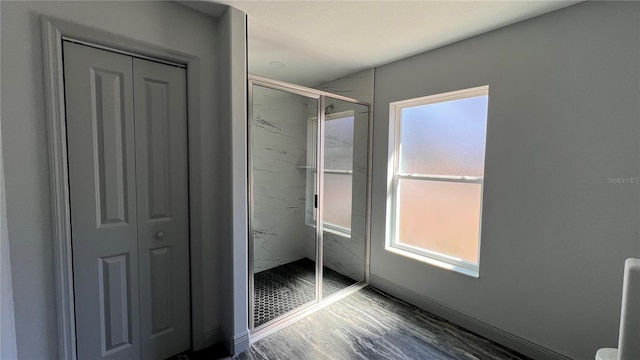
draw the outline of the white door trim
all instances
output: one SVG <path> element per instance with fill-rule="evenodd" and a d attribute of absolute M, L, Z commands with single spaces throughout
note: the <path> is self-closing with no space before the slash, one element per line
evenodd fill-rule
<path fill-rule="evenodd" d="M 200 119 L 199 102 L 199 59 L 195 56 L 187 54 L 101 30 L 63 20 L 42 16 L 41 20 L 43 40 L 43 48 L 45 83 L 46 111 L 48 131 L 52 218 L 52 226 L 57 314 L 59 358 L 77 360 L 71 237 L 71 220 L 69 202 L 69 190 L 66 123 L 62 44 L 63 38 L 69 38 L 146 57 L 187 66 L 187 90 L 189 174 L 189 187 L 191 275 L 192 279 L 202 278 L 202 268 L 193 255 L 201 253 L 202 244 L 201 231 L 201 209 L 193 205 L 199 203 L 200 191 L 198 178 L 200 165 L 191 154 L 199 153 L 198 131 Z M 195 337 L 203 334 L 201 321 L 203 309 L 197 305 L 201 301 L 193 300 L 203 292 L 197 281 L 191 281 L 192 323 L 192 342 L 201 341 Z"/>

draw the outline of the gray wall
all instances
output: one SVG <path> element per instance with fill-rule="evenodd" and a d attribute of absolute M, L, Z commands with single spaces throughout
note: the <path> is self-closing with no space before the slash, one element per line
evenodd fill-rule
<path fill-rule="evenodd" d="M 371 265 L 372 283 L 439 304 L 495 328 L 576 359 L 591 359 L 598 347 L 616 347 L 618 330 L 624 258 L 640 256 L 640 234 L 638 225 L 640 184 L 610 184 L 608 178 L 640 177 L 640 69 L 640 4 L 636 2 L 586 2 L 429 52 L 376 68 L 372 252 Z M 472 87 L 490 85 L 479 280 L 396 255 L 384 250 L 389 102 Z"/>
<path fill-rule="evenodd" d="M 217 172 L 217 179 L 223 181 L 218 188 L 218 197 L 214 200 L 215 206 L 222 210 L 222 221 L 225 225 L 215 237 L 221 240 L 215 252 L 221 256 L 222 274 L 222 305 L 219 309 L 222 313 L 223 333 L 225 344 L 232 354 L 236 354 L 248 348 L 249 344 L 248 319 L 248 273 L 247 160 L 247 110 L 246 88 L 247 81 L 246 56 L 246 16 L 242 11 L 229 7 L 220 17 L 218 34 L 220 58 L 219 75 L 221 93 L 219 113 L 220 117 L 220 139 L 217 150 L 223 159 L 222 165 Z"/>
<path fill-rule="evenodd" d="M 195 137 L 189 138 L 199 151 L 190 154 L 202 165 L 192 173 L 198 174 L 190 191 L 200 192 L 201 203 L 197 204 L 196 220 L 200 224 L 192 234 L 192 242 L 198 240 L 201 252 L 191 260 L 201 271 L 192 282 L 194 321 L 194 345 L 204 346 L 219 340 L 221 323 L 220 242 L 231 239 L 222 237 L 229 211 L 219 205 L 220 183 L 230 179 L 219 174 L 222 162 L 218 145 L 227 134 L 221 131 L 218 119 L 218 62 L 217 25 L 214 19 L 172 2 L 107 2 L 17 2 L 1 1 L 2 138 L 5 173 L 8 232 L 10 245 L 18 354 L 20 358 L 30 359 L 57 358 L 56 302 L 55 298 L 48 155 L 44 99 L 43 63 L 40 18 L 43 14 L 89 26 L 145 42 L 199 56 L 200 86 L 199 112 L 200 122 Z"/>
<path fill-rule="evenodd" d="M 9 243 L 7 226 L 6 207 L 6 199 L 4 177 L 4 168 L 2 156 L 2 138 L 0 129 L 0 359 L 17 359 L 17 357 L 13 296 L 11 272 Z"/>

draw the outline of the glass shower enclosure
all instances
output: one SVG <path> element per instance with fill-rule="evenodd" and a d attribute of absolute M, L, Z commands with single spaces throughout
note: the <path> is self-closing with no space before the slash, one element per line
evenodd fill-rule
<path fill-rule="evenodd" d="M 335 299 L 356 290 L 368 281 L 370 191 L 371 129 L 370 105 L 356 100 L 312 89 L 250 75 L 249 80 L 249 181 L 250 257 L 249 261 L 250 325 L 252 332 L 277 326 L 292 315 L 319 307 L 328 299 Z"/>

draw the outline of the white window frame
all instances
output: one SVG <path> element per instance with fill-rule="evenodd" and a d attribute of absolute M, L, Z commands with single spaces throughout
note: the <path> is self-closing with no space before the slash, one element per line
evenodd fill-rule
<path fill-rule="evenodd" d="M 387 198 L 387 216 L 385 250 L 442 268 L 455 271 L 475 278 L 479 277 L 481 231 L 482 217 L 482 203 L 484 183 L 484 176 L 459 176 L 403 173 L 399 173 L 401 122 L 401 114 L 403 109 L 413 107 L 449 101 L 489 95 L 489 86 L 481 86 L 472 88 L 455 91 L 406 100 L 391 102 L 389 106 L 389 130 Z M 463 183 L 475 183 L 481 185 L 480 198 L 480 210 L 478 236 L 478 259 L 477 263 L 457 258 L 423 248 L 410 245 L 399 242 L 399 230 L 397 225 L 399 220 L 399 212 L 397 190 L 401 179 L 454 182 Z"/>
<path fill-rule="evenodd" d="M 351 228 L 345 227 L 324 221 L 323 224 L 323 231 L 335 234 L 347 238 L 351 238 Z M 307 225 L 315 228 L 316 213 L 318 209 L 314 207 L 314 198 L 315 194 L 308 193 L 307 198 L 307 215 L 312 214 L 306 218 Z M 325 122 L 351 117 L 354 118 L 354 128 L 355 126 L 355 112 L 351 110 L 344 111 L 325 115 Z M 353 180 L 353 170 L 342 170 L 330 169 L 324 168 L 324 174 L 331 174 L 348 176 Z M 310 135 L 312 139 L 316 139 L 315 131 L 318 128 L 312 124 L 317 123 L 317 117 L 309 118 L 308 138 Z M 316 147 L 315 141 L 310 146 Z M 313 170 L 316 172 L 317 168 Z M 353 188 L 352 190 L 352 197 L 353 195 Z"/>

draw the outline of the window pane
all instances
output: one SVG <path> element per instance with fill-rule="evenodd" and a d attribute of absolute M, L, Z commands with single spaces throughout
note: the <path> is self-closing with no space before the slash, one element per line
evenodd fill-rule
<path fill-rule="evenodd" d="M 438 175 L 483 176 L 484 170 L 484 161 L 488 96 L 479 96 L 470 98 L 404 108 L 401 113 L 401 139 L 400 172 Z"/>
<path fill-rule="evenodd" d="M 420 180 L 400 179 L 398 191 L 398 226 L 399 242 L 476 263 L 478 258 L 478 246 L 480 219 L 481 185 L 477 184 Z"/>
<path fill-rule="evenodd" d="M 351 228 L 352 192 L 352 175 L 332 174 L 325 173 L 324 178 L 324 214 L 323 222 L 347 228 Z"/>
<path fill-rule="evenodd" d="M 353 145 L 354 119 L 353 115 L 348 117 L 334 118 L 327 117 L 325 124 L 325 136 L 324 134 L 325 144 L 324 154 L 325 160 L 325 169 L 338 170 L 352 170 L 353 164 Z"/>

